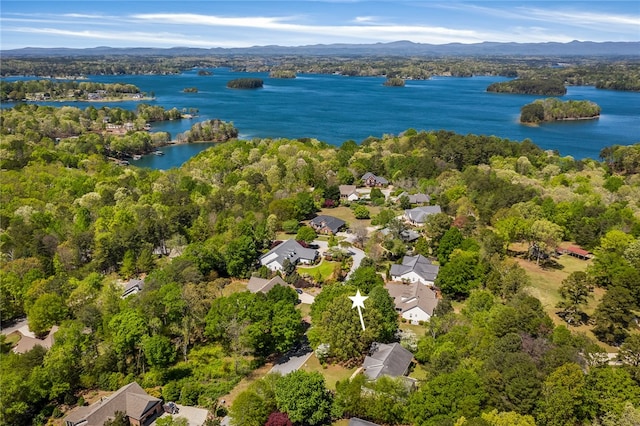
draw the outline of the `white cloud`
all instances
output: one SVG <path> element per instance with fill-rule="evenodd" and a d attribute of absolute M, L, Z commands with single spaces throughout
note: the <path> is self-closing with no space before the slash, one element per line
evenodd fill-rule
<path fill-rule="evenodd" d="M 249 47 L 248 43 L 232 40 L 215 40 L 211 39 L 207 40 L 201 38 L 189 37 L 182 34 L 178 34 L 165 32 L 156 32 L 152 33 L 144 32 L 108 32 L 89 30 L 67 30 L 52 28 L 33 28 L 24 27 L 4 29 L 6 31 L 11 32 L 60 36 L 76 38 L 100 40 L 121 41 L 128 42 L 126 46 L 133 46 L 133 43 L 138 43 L 140 47 L 149 46 L 158 46 L 171 47 L 181 45 L 206 48 L 213 47 Z"/>
<path fill-rule="evenodd" d="M 576 11 L 547 10 L 532 8 L 521 8 L 527 17 L 540 20 L 547 22 L 553 22 L 584 27 L 597 26 L 613 32 L 619 32 L 627 30 L 632 30 L 637 35 L 640 30 L 640 16 L 612 14 Z"/>

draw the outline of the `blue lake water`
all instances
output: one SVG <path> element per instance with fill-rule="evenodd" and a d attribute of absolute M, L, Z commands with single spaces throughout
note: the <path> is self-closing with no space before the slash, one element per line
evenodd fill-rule
<path fill-rule="evenodd" d="M 234 123 L 243 138 L 314 138 L 337 146 L 348 140 L 360 142 L 370 136 L 380 137 L 385 134 L 397 134 L 410 128 L 418 130 L 450 130 L 464 134 L 487 134 L 520 141 L 528 138 L 544 149 L 553 149 L 576 158 L 597 158 L 601 149 L 607 145 L 640 143 L 640 93 L 600 90 L 590 87 L 568 87 L 568 93 L 561 99 L 592 100 L 601 106 L 603 115 L 597 120 L 551 123 L 536 127 L 520 125 L 518 121 L 520 108 L 541 96 L 486 93 L 486 87 L 493 82 L 507 80 L 499 77 L 477 77 L 467 78 L 437 77 L 422 81 L 408 80 L 405 87 L 385 87 L 383 77 L 348 77 L 336 75 L 304 74 L 294 79 L 272 79 L 265 73 L 240 73 L 225 69 L 214 69 L 212 76 L 198 76 L 196 69 L 178 75 L 158 76 L 91 76 L 89 80 L 100 82 L 124 82 L 134 84 L 146 93 L 155 93 L 156 99 L 150 103 L 178 109 L 198 108 L 200 117 L 189 120 L 153 123 L 152 131 L 169 131 L 173 137 L 189 129 L 195 121 L 217 118 Z M 178 166 L 210 144 L 167 146 L 163 157 L 147 156 L 134 164 L 163 169 Z M 225 88 L 228 80 L 241 77 L 258 77 L 264 79 L 264 88 L 255 90 L 234 90 Z M 135 109 L 136 102 L 104 103 L 72 103 L 79 107 L 107 105 Z M 185 87 L 198 87 L 198 93 L 183 93 Z"/>

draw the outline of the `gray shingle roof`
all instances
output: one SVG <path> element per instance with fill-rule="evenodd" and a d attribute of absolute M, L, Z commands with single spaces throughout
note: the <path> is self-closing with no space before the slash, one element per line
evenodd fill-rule
<path fill-rule="evenodd" d="M 261 255 L 260 260 L 263 265 L 267 265 L 275 261 L 282 265 L 285 259 L 289 259 L 289 261 L 295 264 L 301 259 L 305 259 L 311 261 L 317 257 L 317 250 L 303 247 L 294 239 L 289 239 L 278 245 L 262 256 Z"/>
<path fill-rule="evenodd" d="M 377 346 L 371 355 L 366 357 L 363 363 L 364 373 L 369 379 L 374 380 L 384 375 L 395 377 L 399 377 L 405 375 L 413 359 L 413 354 L 397 343 L 387 344 L 373 343 Z"/>
<path fill-rule="evenodd" d="M 391 277 L 404 275 L 413 271 L 415 273 L 426 281 L 434 282 L 437 277 L 439 270 L 439 265 L 433 265 L 431 261 L 422 255 L 415 256 L 405 256 L 403 259 L 402 264 L 392 264 L 390 270 Z"/>
<path fill-rule="evenodd" d="M 325 227 L 331 230 L 332 234 L 336 234 L 340 228 L 344 226 L 347 223 L 343 220 L 332 216 L 326 215 L 319 215 L 314 218 L 309 222 L 311 226 L 317 229 L 323 228 Z"/>
<path fill-rule="evenodd" d="M 350 419 L 349 420 L 348 426 L 379 426 L 378 424 L 374 423 L 364 420 L 354 417 Z"/>
<path fill-rule="evenodd" d="M 423 206 L 405 210 L 405 217 L 411 221 L 415 223 L 425 223 L 429 215 L 440 213 L 442 212 L 441 207 L 436 205 L 437 206 Z"/>
<path fill-rule="evenodd" d="M 370 172 L 367 172 L 362 176 L 361 180 L 365 181 L 371 178 L 373 178 L 376 184 L 380 184 L 385 185 L 389 183 L 389 182 L 386 178 L 379 176 L 377 176 Z"/>

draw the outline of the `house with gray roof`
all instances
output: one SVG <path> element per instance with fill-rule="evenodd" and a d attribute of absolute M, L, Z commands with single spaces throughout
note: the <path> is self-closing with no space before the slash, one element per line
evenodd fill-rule
<path fill-rule="evenodd" d="M 429 195 L 423 193 L 411 194 L 410 194 L 405 191 L 398 196 L 398 200 L 403 196 L 407 196 L 408 200 L 410 204 L 427 204 L 429 203 L 431 199 Z"/>
<path fill-rule="evenodd" d="M 125 283 L 124 288 L 123 295 L 122 293 L 121 298 L 125 298 L 131 295 L 139 293 L 143 289 L 144 285 L 144 279 L 131 279 Z"/>
<path fill-rule="evenodd" d="M 398 377 L 405 376 L 408 372 L 413 358 L 413 354 L 398 343 L 385 344 L 379 343 L 374 343 L 370 355 L 366 356 L 362 366 L 366 377 L 371 380 L 375 380 L 384 375 L 392 377 Z"/>
<path fill-rule="evenodd" d="M 439 271 L 439 266 L 434 264 L 428 259 L 420 254 L 416 256 L 404 256 L 401 264 L 392 264 L 390 270 L 390 275 L 393 281 L 412 282 L 419 282 L 423 284 L 433 286 Z"/>
<path fill-rule="evenodd" d="M 316 232 L 324 234 L 331 234 L 335 235 L 340 229 L 346 225 L 346 222 L 343 220 L 332 216 L 324 215 L 319 215 L 314 218 L 309 222 L 309 226 L 316 230 Z"/>
<path fill-rule="evenodd" d="M 435 290 L 418 282 L 408 283 L 391 283 L 385 284 L 385 287 L 394 301 L 396 311 L 405 319 L 409 321 L 413 324 L 417 324 L 429 321 L 439 301 L 437 293 Z"/>
<path fill-rule="evenodd" d="M 389 182 L 386 178 L 379 176 L 377 176 L 370 172 L 368 172 L 363 175 L 361 179 L 363 182 L 365 186 L 372 187 L 377 187 L 386 186 L 390 183 Z"/>
<path fill-rule="evenodd" d="M 441 213 L 442 211 L 440 206 L 436 205 L 437 206 L 423 206 L 417 207 L 410 209 L 405 210 L 404 216 L 406 220 L 412 224 L 416 225 L 420 225 L 424 224 L 429 216 L 434 214 Z"/>
<path fill-rule="evenodd" d="M 252 293 L 257 293 L 259 292 L 267 294 L 269 291 L 277 285 L 288 286 L 288 285 L 280 276 L 276 275 L 276 276 L 270 279 L 265 279 L 253 276 L 250 279 L 247 285 L 247 289 Z"/>
<path fill-rule="evenodd" d="M 367 421 L 359 418 L 353 417 L 349 419 L 349 421 L 348 426 L 379 426 L 378 424 Z"/>
<path fill-rule="evenodd" d="M 318 256 L 318 251 L 314 249 L 304 247 L 294 239 L 290 239 L 281 243 L 260 257 L 260 263 L 273 271 L 283 271 L 284 262 L 288 259 L 291 263 L 296 264 L 300 263 L 307 264 L 312 264 Z"/>
<path fill-rule="evenodd" d="M 150 424 L 155 418 L 163 412 L 162 404 L 162 400 L 149 395 L 135 382 L 122 387 L 110 396 L 101 398 L 99 401 L 89 406 L 83 406 L 72 410 L 70 414 L 64 418 L 65 426 L 102 426 L 105 422 L 114 418 L 116 412 L 121 412 L 126 415 L 131 425 L 138 426 L 142 426 Z"/>

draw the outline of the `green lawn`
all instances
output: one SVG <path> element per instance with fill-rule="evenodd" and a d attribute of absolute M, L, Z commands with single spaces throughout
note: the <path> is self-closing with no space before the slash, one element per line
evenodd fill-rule
<path fill-rule="evenodd" d="M 331 261 L 327 261 L 326 259 L 322 259 L 320 264 L 313 266 L 309 267 L 303 266 L 298 266 L 297 270 L 300 275 L 308 274 L 314 279 L 320 274 L 323 280 L 327 280 L 332 274 L 335 268 L 335 266 L 340 264 L 339 262 Z"/>
<path fill-rule="evenodd" d="M 325 369 L 320 363 L 314 353 L 307 361 L 301 369 L 308 372 L 318 372 L 323 375 L 328 389 L 335 390 L 335 386 L 338 380 L 339 381 L 350 378 L 351 376 L 357 368 L 356 367 L 348 369 L 339 365 L 327 365 Z"/>

